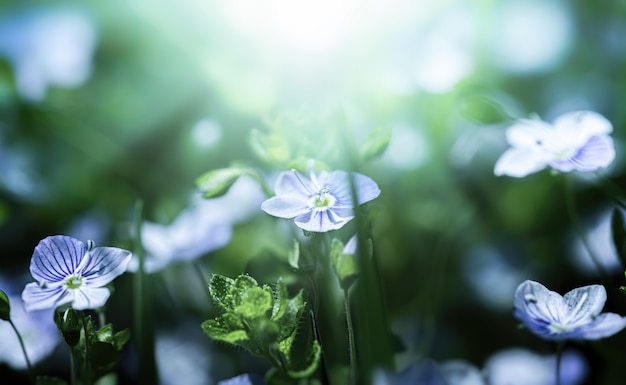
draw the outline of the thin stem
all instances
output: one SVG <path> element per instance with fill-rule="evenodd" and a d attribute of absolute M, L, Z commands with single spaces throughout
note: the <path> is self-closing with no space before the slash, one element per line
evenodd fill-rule
<path fill-rule="evenodd" d="M 346 320 L 348 331 L 348 335 L 350 347 L 349 346 L 350 360 L 350 384 L 356 384 L 357 362 L 356 355 L 356 349 L 354 333 L 353 325 L 350 306 L 350 301 L 349 288 L 344 290 L 344 300 L 345 306 Z"/>
<path fill-rule="evenodd" d="M 16 326 L 12 320 L 8 319 L 9 324 L 11 325 L 18 338 L 21 347 L 27 366 L 31 378 L 34 378 L 34 371 L 31 363 L 28 356 L 23 339 Z"/>
<path fill-rule="evenodd" d="M 193 267 L 197 274 L 205 290 L 204 290 L 208 298 L 210 304 L 211 302 L 212 304 L 212 298 L 209 290 L 210 284 L 210 283 L 207 279 L 202 267 L 198 260 L 192 263 Z"/>
<path fill-rule="evenodd" d="M 556 354 L 556 381 L 555 385 L 561 385 L 561 375 L 560 377 L 561 368 L 562 354 L 565 343 L 564 341 L 559 341 L 558 343 L 557 341 Z"/>
<path fill-rule="evenodd" d="M 101 307 L 96 309 L 96 313 L 98 314 L 98 319 L 100 328 L 104 327 L 105 324 L 106 326 L 106 316 L 105 312 L 104 307 Z"/>
<path fill-rule="evenodd" d="M 310 312 L 310 316 L 315 340 L 317 340 L 319 344 L 323 346 L 320 337 L 314 312 L 311 308 Z M 326 385 L 330 384 L 327 372 L 327 369 L 323 352 L 322 351 L 320 366 L 321 364 L 322 384 Z"/>
<path fill-rule="evenodd" d="M 71 385 L 77 385 L 77 376 L 76 359 L 75 359 L 73 347 L 70 347 L 70 380 Z"/>
<path fill-rule="evenodd" d="M 565 194 L 566 208 L 572 222 L 573 227 L 592 260 L 596 268 L 603 277 L 608 277 L 607 273 L 596 254 L 594 252 L 587 238 L 577 213 L 572 182 L 572 178 L 569 176 L 565 176 Z"/>
<path fill-rule="evenodd" d="M 91 376 L 89 350 L 89 336 L 86 319 L 84 312 L 82 310 L 77 312 L 81 320 L 83 331 L 84 337 L 83 341 L 84 347 L 84 355 L 82 375 L 83 381 L 81 382 L 85 385 L 89 385 L 92 383 Z"/>

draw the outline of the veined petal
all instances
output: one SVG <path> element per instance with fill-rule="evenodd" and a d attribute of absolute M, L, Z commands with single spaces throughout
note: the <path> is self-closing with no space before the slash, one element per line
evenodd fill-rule
<path fill-rule="evenodd" d="M 285 171 L 280 173 L 275 185 L 275 194 L 279 196 L 282 195 L 293 195 L 305 200 L 313 194 L 318 192 L 320 186 L 317 186 L 304 175 L 296 171 Z"/>
<path fill-rule="evenodd" d="M 537 151 L 519 148 L 510 148 L 503 153 L 496 163 L 494 169 L 494 174 L 497 176 L 506 175 L 514 177 L 522 177 L 541 170 L 546 167 L 548 163 L 548 159 L 545 153 Z"/>
<path fill-rule="evenodd" d="M 295 218 L 295 224 L 300 228 L 307 231 L 316 232 L 325 232 L 338 229 L 344 226 L 353 217 L 345 218 L 340 218 L 333 215 L 331 210 L 325 210 L 323 211 L 313 211 L 310 213 L 304 214 Z"/>
<path fill-rule="evenodd" d="M 72 290 L 71 291 L 73 295 L 72 307 L 77 310 L 93 309 L 104 306 L 106 302 L 110 295 L 110 291 L 106 288 L 102 288 L 82 286 L 81 288 Z"/>
<path fill-rule="evenodd" d="M 127 265 L 130 260 L 132 255 L 130 251 L 113 247 L 96 247 L 87 255 L 88 261 L 79 273 L 85 280 L 85 285 L 92 287 L 100 287 L 105 285 L 112 281 L 112 280 L 126 271 Z"/>
<path fill-rule="evenodd" d="M 561 321 L 571 325 L 591 320 L 599 314 L 604 306 L 607 297 L 605 288 L 601 285 L 589 285 L 572 290 L 564 295 L 563 299 L 568 311 L 567 318 Z"/>
<path fill-rule="evenodd" d="M 35 248 L 30 264 L 30 271 L 33 278 L 40 282 L 55 283 L 61 282 L 68 276 L 74 273 L 76 268 L 78 267 L 86 252 L 85 246 L 82 242 L 67 236 L 58 235 L 54 236 L 50 236 L 40 241 Z"/>
<path fill-rule="evenodd" d="M 572 139 L 576 146 L 583 146 L 592 136 L 610 134 L 613 129 L 612 125 L 604 116 L 592 111 L 577 111 L 564 114 L 554 120 L 554 128 L 563 135 L 567 135 Z"/>
<path fill-rule="evenodd" d="M 599 339 L 611 336 L 619 332 L 626 327 L 626 318 L 614 313 L 603 313 L 598 316 L 590 323 L 584 326 L 579 329 L 579 338 L 591 340 Z"/>
<path fill-rule="evenodd" d="M 66 290 L 61 285 L 53 288 L 42 288 L 36 283 L 28 283 L 25 287 L 22 293 L 22 298 L 24 302 L 24 306 L 27 311 L 42 310 L 42 309 L 55 308 L 63 304 L 71 302 L 72 298 Z"/>
<path fill-rule="evenodd" d="M 555 292 L 549 290 L 541 284 L 534 281 L 528 280 L 519 285 L 515 293 L 514 300 L 515 307 L 518 315 L 524 319 L 538 321 L 542 323 L 560 322 L 566 315 L 566 308 L 562 296 Z"/>
<path fill-rule="evenodd" d="M 506 140 L 512 147 L 532 149 L 537 147 L 539 143 L 543 142 L 546 136 L 553 128 L 548 124 L 538 119 L 522 119 L 506 129 Z"/>
<path fill-rule="evenodd" d="M 550 166 L 560 171 L 567 172 L 574 170 L 585 172 L 595 171 L 600 168 L 608 167 L 613 161 L 615 157 L 615 149 L 613 139 L 607 135 L 598 135 L 590 138 L 577 152 L 574 157 L 564 160 L 557 160 L 550 162 Z"/>
<path fill-rule="evenodd" d="M 290 196 L 281 195 L 283 196 L 274 196 L 264 201 L 261 205 L 262 210 L 271 215 L 282 218 L 292 218 L 310 211 L 309 205 L 307 199 L 308 197 L 301 198 L 298 196 L 288 195 Z"/>

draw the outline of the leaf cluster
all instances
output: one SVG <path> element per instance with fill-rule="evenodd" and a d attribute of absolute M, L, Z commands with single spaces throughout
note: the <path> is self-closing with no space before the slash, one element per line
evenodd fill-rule
<path fill-rule="evenodd" d="M 287 288 L 282 279 L 278 280 L 273 290 L 269 285 L 259 285 L 255 279 L 247 275 L 241 275 L 234 279 L 215 273 L 210 282 L 209 289 L 215 305 L 222 313 L 218 318 L 206 320 L 202 325 L 203 330 L 212 339 L 243 347 L 257 356 L 265 357 L 279 372 L 284 373 L 293 378 L 307 377 L 316 370 L 320 357 L 321 349 L 317 341 L 313 341 L 304 359 L 296 357 L 296 349 L 292 349 L 296 340 L 299 324 L 306 306 L 301 289 L 295 297 L 289 298 Z"/>

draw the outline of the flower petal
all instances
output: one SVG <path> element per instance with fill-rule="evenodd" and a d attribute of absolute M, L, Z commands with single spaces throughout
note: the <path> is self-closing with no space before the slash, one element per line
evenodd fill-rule
<path fill-rule="evenodd" d="M 563 299 L 568 311 L 566 318 L 560 321 L 570 325 L 574 325 L 581 322 L 587 322 L 597 316 L 602 311 L 607 297 L 605 288 L 601 285 L 590 285 L 574 289 L 564 295 Z"/>
<path fill-rule="evenodd" d="M 78 267 L 86 252 L 84 244 L 82 242 L 67 236 L 57 235 L 47 237 L 39 242 L 35 249 L 31 259 L 30 268 L 31 275 L 39 282 L 54 283 L 60 283 L 68 276 L 74 273 L 76 268 Z"/>
<path fill-rule="evenodd" d="M 57 286 L 52 288 L 42 288 L 36 283 L 28 283 L 25 287 L 22 293 L 22 298 L 24 302 L 24 306 L 27 311 L 39 310 L 53 308 L 72 301 L 70 294 L 61 286 Z"/>
<path fill-rule="evenodd" d="M 554 120 L 554 126 L 557 131 L 564 135 L 571 137 L 576 146 L 580 146 L 587 142 L 592 136 L 610 134 L 613 129 L 612 125 L 604 116 L 592 111 L 576 111 L 563 114 Z"/>
<path fill-rule="evenodd" d="M 539 143 L 543 142 L 547 134 L 549 134 L 552 129 L 550 125 L 538 119 L 522 119 L 506 129 L 506 137 L 507 141 L 512 147 L 532 149 L 537 147 Z"/>
<path fill-rule="evenodd" d="M 342 227 L 354 217 L 338 217 L 332 214 L 332 210 L 325 210 L 323 211 L 314 211 L 299 216 L 295 218 L 295 224 L 300 228 L 307 231 L 316 232 L 325 232 L 338 229 Z"/>
<path fill-rule="evenodd" d="M 320 186 L 315 186 L 315 184 L 304 175 L 296 171 L 286 171 L 280 173 L 275 184 L 275 194 L 279 196 L 284 195 L 291 195 L 299 197 L 304 200 L 307 200 L 309 196 L 318 192 Z"/>
<path fill-rule="evenodd" d="M 595 171 L 600 168 L 608 167 L 613 161 L 615 157 L 615 149 L 613 139 L 607 135 L 597 135 L 590 138 L 577 152 L 574 157 L 564 160 L 558 160 L 550 162 L 550 166 L 560 171 L 567 172 L 574 170 L 585 172 Z"/>
<path fill-rule="evenodd" d="M 87 254 L 88 259 L 81 271 L 77 272 L 85 279 L 85 285 L 92 287 L 100 287 L 109 283 L 115 278 L 125 272 L 132 255 L 130 251 L 113 247 L 97 247 Z"/>
<path fill-rule="evenodd" d="M 566 315 L 566 307 L 561 296 L 557 293 L 549 290 L 544 286 L 538 282 L 527 280 L 518 286 L 514 296 L 515 312 L 516 317 L 526 324 L 534 332 L 538 334 L 543 334 L 547 332 L 547 326 L 553 322 L 560 322 Z"/>
<path fill-rule="evenodd" d="M 298 196 L 289 195 L 273 196 L 265 201 L 260 205 L 262 210 L 271 215 L 282 218 L 293 218 L 297 216 L 311 211 L 307 200 Z"/>
<path fill-rule="evenodd" d="M 330 193 L 337 199 L 337 204 L 352 207 L 353 203 L 351 191 L 350 178 L 351 174 L 354 178 L 355 188 L 358 203 L 362 204 L 374 199 L 379 196 L 381 192 L 377 184 L 370 178 L 362 174 L 354 172 L 350 173 L 345 171 L 337 171 L 329 172 L 321 171 L 318 178 L 321 187 L 329 187 Z"/>
<path fill-rule="evenodd" d="M 583 339 L 592 340 L 599 339 L 611 336 L 619 332 L 626 327 L 626 318 L 614 313 L 602 313 L 590 323 L 584 326 L 579 329 L 579 338 Z"/>
<path fill-rule="evenodd" d="M 106 302 L 110 295 L 110 291 L 106 288 L 102 288 L 82 286 L 81 288 L 72 290 L 73 296 L 72 307 L 77 310 L 94 309 L 104 306 Z"/>
<path fill-rule="evenodd" d="M 527 149 L 517 148 L 510 148 L 503 153 L 496 163 L 494 169 L 494 174 L 497 176 L 506 175 L 514 177 L 522 177 L 541 170 L 547 166 L 548 162 L 546 154 L 541 152 Z"/>

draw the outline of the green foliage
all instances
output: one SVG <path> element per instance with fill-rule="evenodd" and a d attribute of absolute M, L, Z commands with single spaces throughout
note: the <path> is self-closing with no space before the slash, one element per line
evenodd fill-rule
<path fill-rule="evenodd" d="M 344 246 L 342 242 L 337 239 L 333 239 L 331 243 L 331 262 L 333 270 L 343 290 L 348 290 L 358 277 L 359 269 L 358 263 L 354 254 L 344 254 Z"/>
<path fill-rule="evenodd" d="M 302 315 L 306 305 L 301 289 L 295 297 L 289 298 L 287 287 L 283 280 L 279 279 L 274 289 L 267 285 L 259 285 L 255 279 L 247 275 L 240 275 L 235 280 L 215 273 L 210 282 L 209 289 L 213 301 L 222 312 L 217 318 L 204 321 L 202 328 L 210 338 L 243 347 L 255 354 L 266 358 L 281 372 L 287 373 L 291 377 L 309 376 L 317 368 L 321 349 L 317 342 L 312 343 L 304 363 L 296 357 L 293 347 Z"/>
<path fill-rule="evenodd" d="M 38 376 L 36 379 L 36 385 L 67 385 L 66 381 L 60 378 L 51 376 Z"/>
<path fill-rule="evenodd" d="M 362 159 L 366 161 L 371 160 L 383 154 L 387 148 L 391 140 L 392 130 L 388 127 L 382 127 L 376 129 L 369 133 L 365 140 L 362 144 L 360 150 Z"/>
<path fill-rule="evenodd" d="M 223 168 L 210 171 L 197 178 L 196 184 L 203 194 L 204 198 L 214 198 L 224 195 L 241 175 L 249 175 L 258 178 L 255 171 L 251 168 L 239 167 L 230 167 L 228 168 Z"/>
<path fill-rule="evenodd" d="M 483 124 L 491 124 L 501 122 L 510 119 L 508 115 L 498 103 L 484 96 L 474 94 L 466 98 L 461 113 L 463 116 L 472 121 Z"/>
<path fill-rule="evenodd" d="M 4 291 L 0 290 L 0 319 L 7 321 L 11 320 L 10 319 L 10 302 L 8 297 Z"/>
<path fill-rule="evenodd" d="M 130 338 L 130 331 L 126 329 L 115 333 L 112 324 L 107 324 L 96 330 L 90 316 L 82 316 L 72 308 L 60 308 L 55 311 L 54 319 L 66 342 L 70 347 L 78 368 L 80 368 L 80 375 L 84 383 L 89 383 L 108 374 L 116 369 L 120 358 L 120 352 Z"/>
<path fill-rule="evenodd" d="M 626 266 L 626 228 L 624 216 L 621 210 L 617 208 L 615 208 L 612 213 L 611 221 L 612 237 L 616 252 L 622 264 L 622 266 Z"/>

